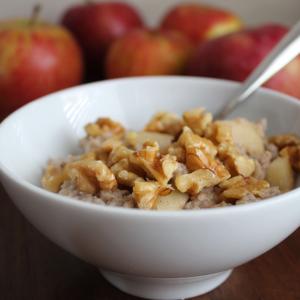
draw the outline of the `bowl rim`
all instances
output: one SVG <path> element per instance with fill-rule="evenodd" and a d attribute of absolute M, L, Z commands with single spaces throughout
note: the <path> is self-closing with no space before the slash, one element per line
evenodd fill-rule
<path fill-rule="evenodd" d="M 184 217 L 217 215 L 221 213 L 236 213 L 256 209 L 285 201 L 286 198 L 294 198 L 297 194 L 300 195 L 300 186 L 290 191 L 264 200 L 246 204 L 212 208 L 205 208 L 192 210 L 166 211 L 147 210 L 103 205 L 79 200 L 70 196 L 66 196 L 51 192 L 39 187 L 16 175 L 10 169 L 5 166 L 0 157 L 0 178 L 5 176 L 15 184 L 20 186 L 30 192 L 60 204 L 69 205 L 77 208 L 100 212 L 121 215 L 147 217 L 151 217 L 156 216 L 157 218 L 174 217 Z M 170 80 L 181 81 L 198 81 L 215 83 L 227 86 L 229 85 L 239 87 L 241 83 L 229 80 L 202 77 L 188 76 L 147 76 L 143 77 L 139 77 L 121 78 L 94 82 L 83 84 L 58 91 L 39 98 L 24 105 L 6 117 L 0 124 L 0 139 L 1 137 L 1 130 L 4 124 L 10 122 L 29 107 L 34 106 L 38 103 L 43 102 L 50 101 L 53 96 L 79 90 L 87 86 L 98 86 L 109 84 L 114 84 L 119 82 L 146 81 L 152 81 L 159 80 L 166 81 Z M 257 92 L 272 96 L 276 96 L 289 103 L 300 108 L 300 101 L 293 97 L 267 88 L 261 87 Z"/>

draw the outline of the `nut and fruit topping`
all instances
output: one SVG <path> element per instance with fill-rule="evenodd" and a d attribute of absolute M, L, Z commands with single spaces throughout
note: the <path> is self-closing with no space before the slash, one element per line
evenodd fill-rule
<path fill-rule="evenodd" d="M 42 179 L 42 186 L 50 191 L 72 196 L 81 199 L 90 199 L 95 202 L 110 205 L 120 204 L 125 207 L 158 210 L 173 210 L 218 207 L 253 202 L 291 190 L 295 184 L 295 173 L 300 171 L 300 138 L 292 134 L 274 136 L 269 139 L 265 136 L 265 122 L 254 123 L 242 118 L 223 121 L 213 120 L 212 114 L 200 107 L 183 113 L 182 118 L 173 113 L 163 112 L 155 114 L 142 131 L 128 131 L 118 122 L 105 117 L 85 126 L 87 136 L 80 141 L 84 151 L 81 155 L 69 156 L 66 160 L 58 162 L 51 160 L 45 169 Z"/>

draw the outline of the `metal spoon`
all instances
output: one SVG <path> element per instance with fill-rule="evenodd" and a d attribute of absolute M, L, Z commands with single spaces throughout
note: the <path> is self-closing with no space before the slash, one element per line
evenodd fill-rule
<path fill-rule="evenodd" d="M 230 113 L 239 105 L 249 99 L 249 96 L 253 93 L 262 85 L 275 74 L 297 56 L 300 52 L 300 21 L 293 26 L 287 34 L 280 42 L 271 52 L 258 66 L 249 76 L 231 99 L 214 118 L 219 119 L 223 119 Z"/>

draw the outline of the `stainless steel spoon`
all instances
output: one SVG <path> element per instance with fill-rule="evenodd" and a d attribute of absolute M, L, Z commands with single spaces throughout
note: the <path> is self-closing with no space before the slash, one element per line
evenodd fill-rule
<path fill-rule="evenodd" d="M 249 96 L 253 93 L 262 85 L 275 74 L 297 56 L 300 52 L 300 21 L 294 25 L 286 35 L 279 43 L 271 52 L 258 66 L 249 76 L 231 99 L 214 118 L 219 119 L 223 119 L 230 113 L 239 105 L 249 99 Z M 299 79 L 299 85 L 300 83 L 300 77 Z"/>

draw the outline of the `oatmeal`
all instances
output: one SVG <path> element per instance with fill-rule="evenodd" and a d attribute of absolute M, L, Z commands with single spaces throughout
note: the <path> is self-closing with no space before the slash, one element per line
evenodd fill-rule
<path fill-rule="evenodd" d="M 242 118 L 223 121 L 213 119 L 212 114 L 200 107 L 183 113 L 182 117 L 170 112 L 158 112 L 141 131 L 130 131 L 125 129 L 122 124 L 109 118 L 101 118 L 85 126 L 86 136 L 80 142 L 82 153 L 78 155 L 70 155 L 64 160 L 50 160 L 45 168 L 41 182 L 44 189 L 82 201 L 103 205 L 154 210 L 187 210 L 231 206 L 256 202 L 290 190 L 295 186 L 295 173 L 300 171 L 300 138 L 293 134 L 278 135 L 268 138 L 265 133 L 267 124 L 265 119 L 255 123 Z"/>

